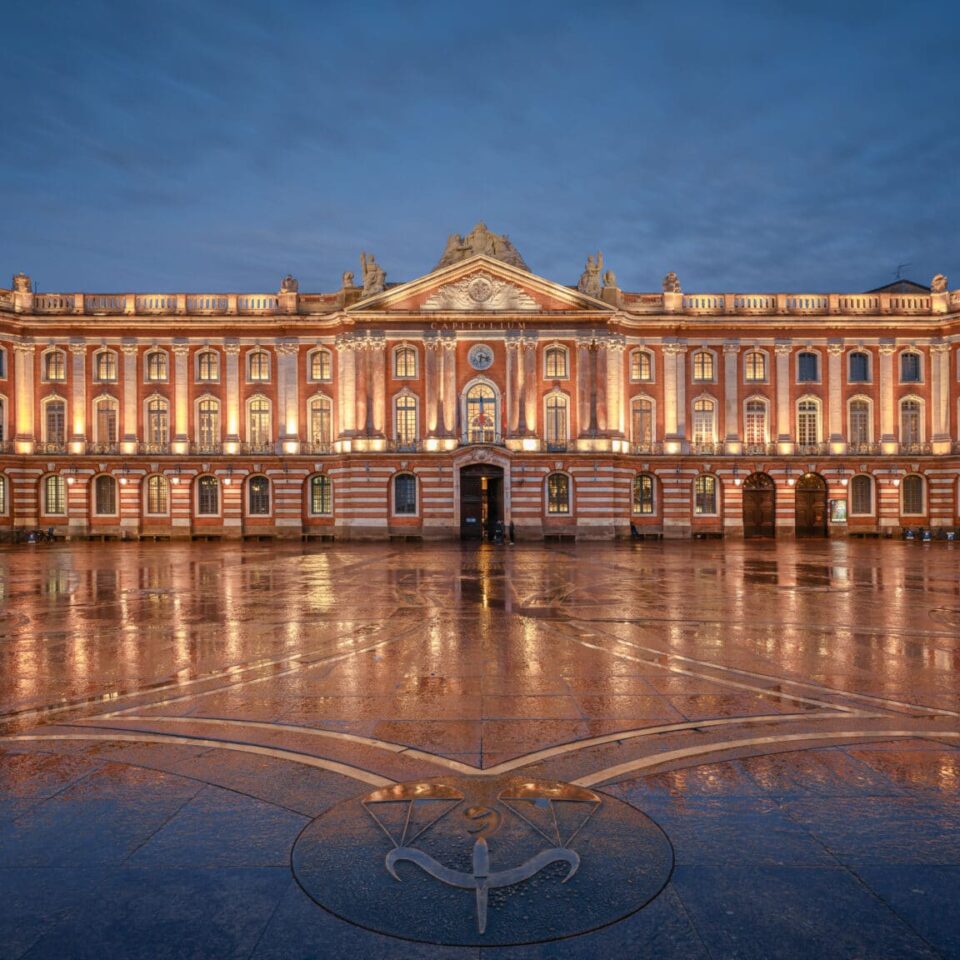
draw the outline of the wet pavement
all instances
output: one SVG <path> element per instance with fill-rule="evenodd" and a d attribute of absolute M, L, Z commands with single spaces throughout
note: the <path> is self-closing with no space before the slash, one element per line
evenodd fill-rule
<path fill-rule="evenodd" d="M 564 958 L 653 955 L 664 958 L 960 958 L 960 545 L 890 542 L 809 541 L 486 546 L 308 544 L 70 544 L 0 549 L 0 957 L 205 957 Z"/>

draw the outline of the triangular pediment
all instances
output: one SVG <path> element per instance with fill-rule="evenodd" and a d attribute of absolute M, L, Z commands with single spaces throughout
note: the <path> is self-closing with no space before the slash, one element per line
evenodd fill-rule
<path fill-rule="evenodd" d="M 460 312 L 479 313 L 531 313 L 567 311 L 597 313 L 614 311 L 610 304 L 485 255 L 478 255 L 437 270 L 418 279 L 401 284 L 361 300 L 349 307 L 347 312 L 352 314 L 369 312 L 434 313 Z"/>

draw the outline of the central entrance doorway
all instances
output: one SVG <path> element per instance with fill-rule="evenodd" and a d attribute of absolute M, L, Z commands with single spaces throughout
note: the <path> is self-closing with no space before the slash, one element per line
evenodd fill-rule
<path fill-rule="evenodd" d="M 754 473 L 745 480 L 743 486 L 743 518 L 745 538 L 773 538 L 775 534 L 775 485 L 773 480 L 767 473 Z"/>
<path fill-rule="evenodd" d="M 827 485 L 822 477 L 813 473 L 806 473 L 797 481 L 795 489 L 795 520 L 797 537 L 827 537 Z"/>
<path fill-rule="evenodd" d="M 492 540 L 496 522 L 504 520 L 503 498 L 504 468 L 489 464 L 474 464 L 460 469 L 460 532 L 462 540 Z"/>

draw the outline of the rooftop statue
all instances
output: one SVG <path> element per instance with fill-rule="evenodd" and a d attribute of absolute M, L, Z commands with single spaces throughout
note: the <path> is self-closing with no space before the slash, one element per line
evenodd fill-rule
<path fill-rule="evenodd" d="M 362 277 L 363 283 L 362 296 L 366 297 L 381 293 L 385 288 L 386 274 L 380 265 L 376 263 L 374 256 L 361 252 Z"/>
<path fill-rule="evenodd" d="M 342 289 L 351 289 L 355 288 L 354 275 L 353 271 L 345 271 L 342 275 Z"/>
<path fill-rule="evenodd" d="M 282 279 L 280 287 L 280 293 L 294 293 L 298 292 L 299 288 L 298 282 L 292 275 L 288 274 Z"/>
<path fill-rule="evenodd" d="M 13 290 L 19 293 L 30 293 L 32 290 L 31 277 L 21 272 L 15 275 L 12 280 Z"/>
<path fill-rule="evenodd" d="M 480 254 L 496 259 L 508 264 L 526 270 L 530 269 L 507 236 L 494 234 L 480 221 L 465 237 L 454 233 L 450 235 L 440 261 L 434 269 L 439 269 Z"/>
<path fill-rule="evenodd" d="M 937 294 L 947 292 L 948 285 L 948 281 L 947 277 L 941 274 L 938 274 L 933 277 L 931 284 L 931 292 Z"/>
<path fill-rule="evenodd" d="M 577 286 L 579 291 L 591 297 L 600 298 L 602 289 L 601 282 L 601 272 L 603 268 L 603 255 L 599 251 L 595 257 L 588 256 L 586 264 Z"/>
<path fill-rule="evenodd" d="M 671 293 L 678 294 L 682 293 L 681 285 L 678 277 L 676 273 L 672 271 L 664 276 L 662 288 L 664 293 Z"/>

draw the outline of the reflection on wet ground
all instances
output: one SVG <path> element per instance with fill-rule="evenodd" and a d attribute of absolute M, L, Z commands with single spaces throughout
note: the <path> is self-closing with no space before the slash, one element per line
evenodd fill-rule
<path fill-rule="evenodd" d="M 0 558 L 0 956 L 290 956 L 477 957 L 477 948 L 430 946 L 385 937 L 327 914 L 303 893 L 289 871 L 290 851 L 303 826 L 333 806 L 387 784 L 443 775 L 504 777 L 515 773 L 581 785 L 633 803 L 663 827 L 675 847 L 676 869 L 662 894 L 634 915 L 600 931 L 542 946 L 479 948 L 482 957 L 590 957 L 604 954 L 676 957 L 960 957 L 960 803 L 960 562 L 958 545 L 825 541 L 792 543 L 666 543 L 462 548 L 458 545 L 82 544 L 6 548 Z"/>

